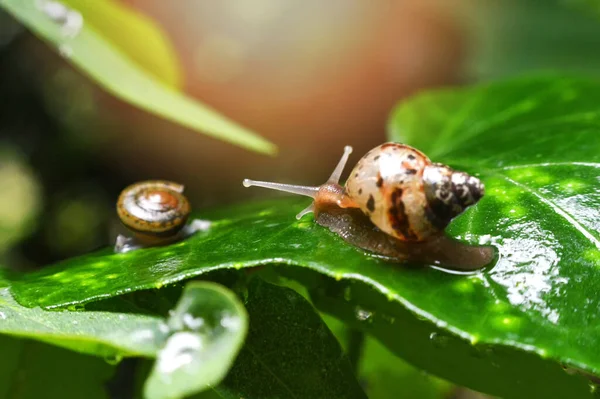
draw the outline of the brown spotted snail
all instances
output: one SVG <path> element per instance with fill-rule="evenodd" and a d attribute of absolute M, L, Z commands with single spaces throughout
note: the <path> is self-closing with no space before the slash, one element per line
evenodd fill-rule
<path fill-rule="evenodd" d="M 377 256 L 394 261 L 415 261 L 461 270 L 474 270 L 489 264 L 495 256 L 494 248 L 489 246 L 471 246 L 449 238 L 444 234 L 444 230 L 452 219 L 477 202 L 484 194 L 484 186 L 479 179 L 439 163 L 432 163 L 425 154 L 407 145 L 396 143 L 385 143 L 371 150 L 356 164 L 343 188 L 338 182 L 353 149 L 347 145 L 339 162 L 327 182 L 318 187 L 301 186 L 244 179 L 243 183 L 246 187 L 257 186 L 311 197 L 315 201 L 297 215 L 297 220 L 309 212 L 314 212 L 316 222 L 341 236 L 344 240 Z"/>
<path fill-rule="evenodd" d="M 190 224 L 186 224 L 191 211 L 190 203 L 183 193 L 184 186 L 174 182 L 159 180 L 152 180 L 135 183 L 122 190 L 117 202 L 117 213 L 123 225 L 133 233 L 133 237 L 118 236 L 115 245 L 115 252 L 121 253 L 141 248 L 165 245 L 184 239 L 200 230 L 206 230 L 211 223 L 203 220 L 193 220 Z"/>

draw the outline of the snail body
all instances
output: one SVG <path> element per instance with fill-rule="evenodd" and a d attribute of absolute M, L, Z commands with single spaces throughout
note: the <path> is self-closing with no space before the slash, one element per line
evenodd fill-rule
<path fill-rule="evenodd" d="M 446 237 L 443 233 L 450 221 L 470 206 L 476 204 L 484 194 L 484 186 L 479 179 L 439 163 L 434 163 L 421 151 L 400 143 L 385 143 L 374 148 L 362 157 L 351 172 L 343 188 L 338 182 L 353 149 L 346 145 L 342 157 L 327 182 L 318 187 L 300 186 L 249 180 L 244 180 L 244 186 L 258 186 L 312 197 L 314 202 L 297 215 L 297 220 L 309 212 L 314 212 L 317 223 L 326 227 L 354 245 L 391 260 L 417 260 L 440 264 L 462 264 L 469 263 L 481 267 L 493 258 L 493 251 L 488 247 L 473 247 L 482 249 L 469 250 L 470 260 L 465 261 L 465 245 Z M 454 245 L 459 250 L 453 255 L 451 249 Z"/>
<path fill-rule="evenodd" d="M 136 183 L 129 186 L 122 191 L 117 201 L 117 213 L 122 224 L 133 233 L 133 237 L 118 236 L 115 248 L 116 252 L 124 252 L 143 247 L 166 245 L 186 237 L 198 230 L 208 227 L 196 220 L 191 225 L 186 225 L 191 211 L 190 203 L 183 193 L 184 189 L 183 185 L 173 182 L 161 180 L 151 180 Z"/>

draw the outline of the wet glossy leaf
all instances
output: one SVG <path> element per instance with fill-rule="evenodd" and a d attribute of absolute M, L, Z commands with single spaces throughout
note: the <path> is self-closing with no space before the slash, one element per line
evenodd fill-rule
<path fill-rule="evenodd" d="M 250 282 L 246 304 L 250 317 L 250 327 L 247 341 L 231 371 L 223 383 L 215 388 L 220 397 L 235 399 L 242 397 L 247 399 L 274 398 L 366 398 L 354 376 L 350 363 L 333 335 L 308 301 L 292 289 L 273 285 L 256 278 Z"/>
<path fill-rule="evenodd" d="M 191 282 L 186 286 L 184 294 L 168 321 L 169 329 L 174 332 L 168 339 L 163 349 L 161 350 L 145 387 L 145 397 L 149 399 L 179 398 L 205 390 L 219 383 L 227 374 L 244 341 L 248 327 L 248 317 L 244 307 L 234 293 L 217 284 L 206 282 Z"/>
<path fill-rule="evenodd" d="M 600 99 L 600 85 L 595 81 L 564 77 L 546 76 L 538 78 L 530 78 L 459 91 L 447 91 L 425 94 L 398 108 L 391 123 L 392 138 L 416 145 L 436 160 L 478 174 L 485 183 L 487 194 L 477 206 L 451 226 L 450 233 L 471 242 L 492 243 L 500 249 L 500 260 L 494 268 L 472 277 L 446 277 L 435 285 L 431 295 L 426 295 L 427 289 L 403 291 L 404 299 L 428 312 L 428 317 L 473 341 L 499 343 L 528 350 L 600 374 L 600 366 L 596 354 L 600 346 L 600 336 L 591 332 L 600 324 L 598 291 L 600 287 L 599 263 L 600 259 L 600 219 L 596 216 L 600 202 L 600 114 L 596 105 Z"/>
<path fill-rule="evenodd" d="M 168 247 L 113 254 L 110 249 L 54 265 L 39 272 L 10 278 L 11 289 L 18 301 L 27 306 L 59 307 L 167 284 L 220 269 L 232 269 L 273 263 L 295 265 L 344 281 L 353 281 L 374 289 L 385 301 L 376 300 L 371 312 L 387 306 L 386 312 L 406 321 L 393 326 L 377 323 L 377 337 L 395 352 L 433 373 L 458 383 L 503 396 L 520 396 L 568 388 L 575 395 L 584 396 L 589 391 L 585 380 L 562 372 L 559 361 L 600 375 L 599 336 L 593 333 L 598 324 L 600 277 L 597 266 L 600 258 L 597 209 L 600 204 L 599 184 L 600 131 L 599 111 L 600 83 L 581 79 L 550 76 L 504 82 L 482 87 L 424 94 L 399 107 L 392 121 L 393 138 L 411 143 L 429 154 L 431 158 L 480 175 L 488 190 L 480 203 L 450 225 L 449 235 L 474 243 L 490 243 L 498 247 L 501 256 L 497 265 L 473 276 L 454 275 L 427 268 L 410 268 L 371 258 L 313 222 L 310 216 L 295 222 L 294 215 L 308 203 L 306 199 L 289 199 L 229 207 L 200 214 L 214 223 L 210 229 L 182 242 Z M 432 332 L 448 335 L 446 350 L 437 348 L 430 337 Z M 475 344 L 493 348 L 494 357 L 478 356 Z M 356 305 L 368 304 L 369 296 L 358 294 L 353 300 Z M 522 376 L 535 376 L 532 383 L 514 384 Z M 356 320 L 356 314 L 349 311 L 346 320 Z M 407 339 L 398 339 L 400 331 L 407 333 Z"/>
<path fill-rule="evenodd" d="M 112 94 L 138 107 L 174 122 L 208 135 L 257 152 L 272 153 L 276 150 L 275 146 L 248 129 L 239 125 L 206 106 L 174 89 L 153 76 L 148 70 L 138 64 L 121 49 L 128 46 L 115 44 L 101 31 L 104 25 L 92 18 L 87 22 L 77 10 L 62 7 L 62 3 L 54 0 L 0 0 L 0 5 L 37 35 L 48 42 L 67 59 Z"/>
<path fill-rule="evenodd" d="M 418 368 L 479 391 L 488 392 L 501 397 L 520 398 L 543 397 L 556 397 L 585 398 L 592 397 L 589 387 L 589 381 L 583 376 L 566 372 L 561 365 L 532 353 L 508 346 L 478 343 L 474 344 L 451 333 L 443 326 L 439 328 L 423 317 L 419 316 L 389 300 L 387 296 L 361 282 L 336 281 L 331 279 L 318 285 L 312 292 L 311 298 L 318 308 L 345 321 L 348 325 L 372 335 L 397 355 Z M 376 379 L 374 389 L 382 382 Z"/>
<path fill-rule="evenodd" d="M 113 374 L 115 368 L 101 358 L 86 356 L 38 342 L 23 340 L 0 336 L 0 351 L 2 355 L 0 365 L 0 398 L 21 399 L 55 398 L 68 399 L 106 399 L 110 397 L 106 385 Z"/>

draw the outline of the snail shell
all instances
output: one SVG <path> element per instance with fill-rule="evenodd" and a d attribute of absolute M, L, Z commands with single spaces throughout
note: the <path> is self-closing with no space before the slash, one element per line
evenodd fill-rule
<path fill-rule="evenodd" d="M 396 143 L 386 143 L 373 149 L 360 160 L 350 174 L 345 186 L 346 194 L 356 202 L 360 208 L 378 228 L 390 235 L 404 241 L 422 241 L 446 228 L 450 221 L 469 206 L 474 204 L 484 195 L 484 186 L 478 179 L 463 172 L 458 172 L 445 165 L 434 163 L 423 153 L 411 147 Z"/>
<path fill-rule="evenodd" d="M 191 209 L 189 202 L 183 194 L 184 186 L 173 182 L 157 180 L 136 183 L 123 190 L 117 201 L 117 212 L 121 221 L 129 230 L 133 231 L 138 239 L 142 241 L 159 241 L 173 237 L 184 227 L 189 216 Z"/>
<path fill-rule="evenodd" d="M 443 232 L 452 219 L 479 200 L 484 194 L 484 187 L 480 180 L 463 172 L 456 171 L 445 165 L 431 162 L 429 158 L 421 152 L 409 146 L 397 143 L 385 143 L 369 151 L 354 167 L 344 187 L 339 185 L 340 176 L 352 150 L 350 146 L 345 147 L 344 154 L 326 183 L 317 187 L 301 186 L 244 179 L 243 186 L 258 186 L 308 196 L 314 199 L 313 203 L 297 215 L 298 219 L 307 213 L 314 212 L 317 223 L 328 228 L 350 243 L 388 260 L 397 261 L 415 260 L 454 269 L 475 270 L 488 264 L 495 256 L 494 248 L 487 246 L 471 246 L 446 237 Z"/>

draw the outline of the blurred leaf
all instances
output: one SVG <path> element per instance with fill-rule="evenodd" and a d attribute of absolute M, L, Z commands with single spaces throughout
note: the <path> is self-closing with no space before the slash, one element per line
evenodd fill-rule
<path fill-rule="evenodd" d="M 299 294 L 290 288 L 274 286 L 255 277 L 249 285 L 246 305 L 250 318 L 250 327 L 247 341 L 231 371 L 222 384 L 214 388 L 220 397 L 235 399 L 242 397 L 246 399 L 275 398 L 311 398 L 315 399 L 338 398 L 366 398 L 354 376 L 349 362 L 335 338 L 310 304 Z"/>
<path fill-rule="evenodd" d="M 364 384 L 366 392 L 369 398 L 386 399 L 395 399 L 401 397 L 417 399 L 442 399 L 450 396 L 452 385 L 427 374 L 419 369 L 413 367 L 394 355 L 386 348 L 371 337 L 366 339 L 363 355 L 360 362 L 359 379 Z"/>
<path fill-rule="evenodd" d="M 191 282 L 186 287 L 182 298 L 170 317 L 168 323 L 170 330 L 176 332 L 172 334 L 159 354 L 154 367 L 147 381 L 145 389 L 145 397 L 149 399 L 177 398 L 200 392 L 218 384 L 227 374 L 243 343 L 248 329 L 248 317 L 244 307 L 233 293 L 219 285 L 208 282 Z"/>
<path fill-rule="evenodd" d="M 575 7 L 583 11 L 589 11 L 593 13 L 598 16 L 600 16 L 600 0 L 559 0 L 559 3 L 566 5 Z"/>
<path fill-rule="evenodd" d="M 439 328 L 421 315 L 416 315 L 396 304 L 387 297 L 362 282 L 336 281 L 331 279 L 311 290 L 311 298 L 317 308 L 342 320 L 349 326 L 361 330 L 377 339 L 396 355 L 418 368 L 458 384 L 468 386 L 476 390 L 507 398 L 553 397 L 560 398 L 589 398 L 593 396 L 589 388 L 589 381 L 580 375 L 572 375 L 565 372 L 561 366 L 536 354 L 506 345 L 469 342 L 452 333 L 441 322 Z M 423 289 L 423 295 L 435 291 Z M 381 388 L 376 379 L 374 389 Z"/>
<path fill-rule="evenodd" d="M 600 25 L 597 14 L 585 10 L 584 2 L 588 2 L 591 10 L 593 0 L 509 0 L 479 2 L 474 6 L 469 8 L 468 23 L 472 29 L 469 38 L 471 51 L 468 56 L 467 69 L 470 76 L 480 81 L 503 78 L 537 70 L 560 70 L 597 76 L 600 69 Z"/>
<path fill-rule="evenodd" d="M 0 193 L 0 254 L 23 237 L 27 235 L 34 226 L 41 207 L 41 191 L 37 180 L 33 172 L 17 151 L 9 146 L 0 146 L 0 185 L 3 189 Z"/>
<path fill-rule="evenodd" d="M 16 18 L 40 37 L 46 40 L 70 62 L 74 64 L 109 92 L 127 102 L 174 122 L 208 135 L 257 152 L 272 154 L 277 150 L 274 145 L 249 130 L 222 116 L 212 109 L 177 91 L 155 78 L 131 59 L 129 55 L 121 51 L 104 32 L 86 22 L 78 11 L 67 8 L 61 9 L 62 3 L 52 0 L 0 0 L 0 5 Z"/>
<path fill-rule="evenodd" d="M 396 353 L 420 367 L 450 381 L 501 396 L 525 397 L 569 391 L 576 398 L 590 395 L 586 380 L 563 372 L 559 363 L 600 375 L 600 337 L 590 332 L 598 325 L 600 278 L 597 265 L 600 260 L 600 227 L 597 216 L 599 204 L 600 154 L 600 82 L 559 76 L 541 76 L 458 90 L 422 94 L 399 107 L 391 121 L 392 137 L 412 144 L 430 154 L 432 159 L 480 175 L 487 188 L 487 195 L 475 206 L 454 221 L 448 231 L 451 236 L 472 243 L 490 243 L 498 247 L 500 256 L 496 265 L 471 275 L 458 275 L 424 267 L 408 267 L 387 263 L 351 246 L 337 236 L 306 218 L 296 222 L 294 215 L 308 204 L 306 199 L 288 199 L 226 207 L 201 214 L 214 223 L 210 229 L 171 246 L 114 254 L 111 249 L 62 262 L 41 271 L 11 278 L 11 290 L 25 306 L 60 307 L 168 284 L 213 271 L 273 264 L 296 265 L 295 272 L 311 270 L 345 283 L 356 282 L 350 310 L 344 309 L 345 297 L 342 292 L 339 307 L 328 312 L 346 312 L 339 317 L 366 330 L 374 313 L 381 314 L 382 322 L 373 322 L 369 331 Z M 443 335 L 445 348 L 441 350 L 433 338 Z M 491 354 L 477 355 L 478 347 L 490 348 Z M 385 319 L 403 320 L 394 324 Z M 326 280 L 317 279 L 317 286 Z"/>
<path fill-rule="evenodd" d="M 153 357 L 161 348 L 165 341 L 168 330 L 161 319 L 152 317 L 118 313 L 69 311 L 53 312 L 45 311 L 38 308 L 26 308 L 16 303 L 9 293 L 7 288 L 0 288 L 0 334 L 36 339 L 83 353 L 109 357 L 115 357 L 139 355 Z"/>
<path fill-rule="evenodd" d="M 158 78 L 167 85 L 175 89 L 181 89 L 182 79 L 178 57 L 168 38 L 160 25 L 147 16 L 117 0 L 62 0 L 62 3 L 79 11 L 83 17 L 84 21 L 103 35 L 105 39 L 111 43 L 147 72 Z"/>
<path fill-rule="evenodd" d="M 48 345 L 42 343 L 0 336 L 0 351 L 2 358 L 0 365 L 0 398 L 13 399 L 29 399 L 50 398 L 73 399 L 110 399 L 105 385 L 113 374 L 114 368 L 103 360 L 95 357 L 86 356 Z"/>
<path fill-rule="evenodd" d="M 192 282 L 186 286 L 179 303 L 166 323 L 162 318 L 119 313 L 88 311 L 70 311 L 52 312 L 21 307 L 13 300 L 6 288 L 0 290 L 0 334 L 29 338 L 85 353 L 112 359 L 117 361 L 124 356 L 158 357 L 157 363 L 148 381 L 146 392 L 147 398 L 164 398 L 181 397 L 198 392 L 219 383 L 228 371 L 244 340 L 248 323 L 244 308 L 234 294 L 217 284 L 210 282 Z"/>
<path fill-rule="evenodd" d="M 248 322 L 244 308 L 234 294 L 217 284 L 209 282 L 192 282 L 185 289 L 179 303 L 166 324 L 162 318 L 119 313 L 88 311 L 70 311 L 52 312 L 21 307 L 13 300 L 6 288 L 0 289 L 0 334 L 34 339 L 80 352 L 117 360 L 124 356 L 159 357 L 146 387 L 147 398 L 164 398 L 179 397 L 201 391 L 209 386 L 218 384 L 228 371 L 243 342 Z"/>
<path fill-rule="evenodd" d="M 360 351 L 357 374 L 360 382 L 369 398 L 386 399 L 394 399 L 400 397 L 404 397 L 416 399 L 425 399 L 448 398 L 454 388 L 452 384 L 427 374 L 423 371 L 412 366 L 393 353 L 375 339 L 367 336 Z M 349 348 L 352 333 L 359 331 L 349 327 L 346 323 L 325 313 L 320 315 L 347 353 L 357 348 Z"/>

